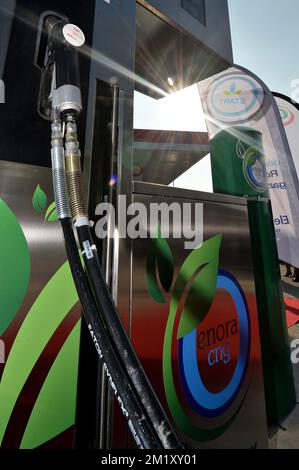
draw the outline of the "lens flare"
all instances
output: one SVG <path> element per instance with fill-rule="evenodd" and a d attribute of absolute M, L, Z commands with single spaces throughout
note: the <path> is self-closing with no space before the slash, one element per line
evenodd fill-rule
<path fill-rule="evenodd" d="M 117 176 L 114 175 L 114 177 L 113 175 L 109 181 L 108 185 L 111 187 L 115 186 L 118 180 Z"/>

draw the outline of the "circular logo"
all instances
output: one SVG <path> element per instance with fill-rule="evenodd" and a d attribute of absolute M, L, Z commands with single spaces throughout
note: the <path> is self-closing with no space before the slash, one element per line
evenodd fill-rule
<path fill-rule="evenodd" d="M 208 90 L 207 97 L 207 103 L 208 109 L 212 117 L 219 121 L 231 123 L 245 121 L 252 117 L 262 106 L 264 99 L 264 91 L 257 81 L 244 75 L 238 75 L 232 74 L 225 78 L 218 79 L 211 84 Z"/>
<path fill-rule="evenodd" d="M 292 124 L 295 120 L 295 115 L 291 110 L 284 106 L 280 105 L 279 104 L 279 109 L 280 113 L 284 126 L 287 126 Z"/>
<path fill-rule="evenodd" d="M 226 296 L 225 303 L 221 297 L 216 308 L 211 307 L 207 315 L 195 329 L 178 340 L 175 335 L 166 330 L 164 345 L 164 381 L 167 400 L 169 407 L 174 419 L 184 433 L 195 440 L 206 441 L 217 438 L 229 427 L 241 409 L 247 388 L 244 384 L 249 360 L 250 346 L 250 323 L 248 307 L 244 293 L 238 281 L 230 273 L 219 269 L 217 279 L 217 291 Z M 177 323 L 178 318 L 172 320 L 172 328 Z M 181 309 L 177 309 L 176 316 L 180 315 Z M 229 306 L 219 309 L 219 304 Z M 178 364 L 178 372 L 175 371 Z"/>
<path fill-rule="evenodd" d="M 65 38 L 72 46 L 77 47 L 81 47 L 85 42 L 85 36 L 82 30 L 77 26 L 73 24 L 66 24 L 63 28 L 63 34 Z"/>
<path fill-rule="evenodd" d="M 267 188 L 267 178 L 266 167 L 264 163 L 263 159 L 256 148 L 251 147 L 246 150 L 244 155 L 243 164 L 243 171 L 245 178 L 247 182 L 255 191 L 260 192 L 264 192 Z"/>

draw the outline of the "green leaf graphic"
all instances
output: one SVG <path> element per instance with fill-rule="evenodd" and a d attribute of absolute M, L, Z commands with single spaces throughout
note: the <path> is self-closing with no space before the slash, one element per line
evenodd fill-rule
<path fill-rule="evenodd" d="M 20 393 L 31 371 L 43 350 L 57 328 L 68 313 L 78 301 L 77 293 L 73 281 L 68 262 L 65 262 L 50 280 L 43 289 L 35 301 L 27 315 L 16 337 L 6 363 L 0 384 L 0 442 L 1 444 L 12 411 Z"/>
<path fill-rule="evenodd" d="M 33 193 L 32 204 L 34 209 L 36 213 L 41 213 L 45 208 L 47 204 L 47 197 L 45 193 L 41 188 L 40 185 L 38 185 L 35 190 L 34 195 Z"/>
<path fill-rule="evenodd" d="M 173 299 L 178 303 L 188 287 L 190 286 L 182 312 L 178 330 L 178 338 L 182 338 L 189 333 L 194 330 L 207 314 L 209 310 L 216 292 L 217 282 L 217 277 L 219 262 L 219 252 L 221 241 L 221 235 L 217 235 L 203 243 L 202 246 L 192 251 L 181 267 L 176 283 L 173 294 Z"/>
<path fill-rule="evenodd" d="M 48 208 L 45 215 L 45 222 L 54 222 L 58 220 L 58 218 L 56 206 L 56 202 L 55 201 L 51 203 Z"/>
<path fill-rule="evenodd" d="M 234 94 L 236 95 L 240 95 L 242 92 L 242 90 L 237 90 L 237 92 L 236 90 Z"/>
<path fill-rule="evenodd" d="M 21 227 L 14 214 L 2 199 L 0 201 L 0 222 L 1 226 L 0 237 L 0 297 L 1 301 L 0 308 L 0 336 L 3 334 L 14 318 L 22 303 L 28 287 L 30 275 L 30 254 L 27 242 Z"/>
<path fill-rule="evenodd" d="M 245 163 L 249 166 L 253 166 L 256 162 L 257 157 L 258 153 L 257 149 L 255 147 L 251 147 L 247 149 L 245 153 L 244 158 Z"/>
<path fill-rule="evenodd" d="M 161 291 L 157 277 L 158 275 L 161 286 L 166 293 L 170 290 L 172 283 L 174 271 L 174 266 L 172 252 L 166 240 L 161 236 L 161 229 L 159 225 L 156 235 L 156 238 L 153 239 L 152 246 L 148 255 L 146 272 L 148 291 L 152 298 L 157 302 L 162 304 L 167 302 L 166 301 Z"/>
<path fill-rule="evenodd" d="M 71 332 L 54 362 L 42 387 L 26 427 L 20 447 L 22 449 L 30 449 L 38 447 L 63 432 L 75 423 L 75 419 L 77 380 L 77 375 L 79 348 L 80 330 L 80 320 Z M 60 388 L 63 387 L 63 394 Z"/>

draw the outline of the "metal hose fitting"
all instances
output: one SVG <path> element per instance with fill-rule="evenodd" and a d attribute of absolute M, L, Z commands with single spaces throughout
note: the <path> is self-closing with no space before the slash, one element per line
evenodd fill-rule
<path fill-rule="evenodd" d="M 82 176 L 81 167 L 80 156 L 76 154 L 70 154 L 65 157 L 66 169 L 66 173 L 67 185 L 70 202 L 72 216 L 75 221 L 79 219 L 87 219 L 86 201 L 83 188 Z"/>
<path fill-rule="evenodd" d="M 65 172 L 64 149 L 63 145 L 62 124 L 58 113 L 54 109 L 53 114 L 53 119 L 51 127 L 52 131 L 51 138 L 51 155 L 52 165 L 53 185 L 57 214 L 59 219 L 70 218 L 71 214 L 67 189 L 67 185 Z"/>
<path fill-rule="evenodd" d="M 69 116 L 66 123 L 65 146 L 65 157 L 66 173 L 67 185 L 70 202 L 72 216 L 74 221 L 80 224 L 89 225 L 87 210 L 86 198 L 84 193 L 82 176 L 81 165 L 81 154 L 77 137 L 77 129 L 75 120 L 73 116 Z"/>

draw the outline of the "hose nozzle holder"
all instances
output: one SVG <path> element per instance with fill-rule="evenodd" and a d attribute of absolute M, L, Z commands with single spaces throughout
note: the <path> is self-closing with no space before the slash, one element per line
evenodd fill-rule
<path fill-rule="evenodd" d="M 48 11 L 41 15 L 37 39 L 35 57 L 35 65 L 42 70 L 42 76 L 38 108 L 39 113 L 46 119 L 50 119 L 51 113 L 51 108 L 57 108 L 61 113 L 68 112 L 80 114 L 82 107 L 82 103 L 80 85 L 80 75 L 79 68 L 78 49 L 85 43 L 85 36 L 81 29 L 77 26 L 70 23 L 66 17 L 54 12 Z"/>

